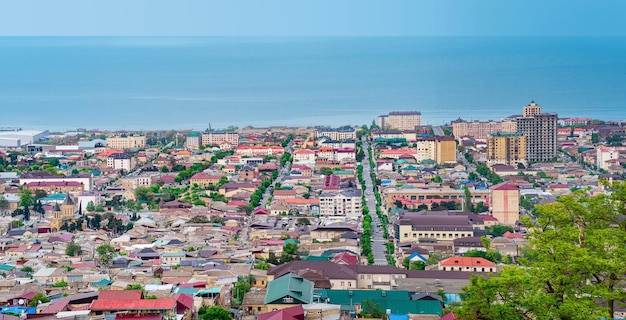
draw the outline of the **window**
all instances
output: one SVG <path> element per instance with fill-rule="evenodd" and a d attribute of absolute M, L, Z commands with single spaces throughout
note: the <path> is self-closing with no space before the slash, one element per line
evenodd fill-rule
<path fill-rule="evenodd" d="M 364 274 L 363 276 L 362 274 L 360 277 L 361 280 L 364 280 L 365 278 Z"/>

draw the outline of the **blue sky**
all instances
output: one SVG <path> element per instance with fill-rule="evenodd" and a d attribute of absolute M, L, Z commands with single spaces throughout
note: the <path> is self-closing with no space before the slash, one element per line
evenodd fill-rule
<path fill-rule="evenodd" d="M 346 0 L 167 0 L 0 0 L 0 36 L 96 36 L 100 35 L 123 36 L 375 36 L 626 36 L 626 1 L 616 0 L 578 1 L 546 0 Z"/>

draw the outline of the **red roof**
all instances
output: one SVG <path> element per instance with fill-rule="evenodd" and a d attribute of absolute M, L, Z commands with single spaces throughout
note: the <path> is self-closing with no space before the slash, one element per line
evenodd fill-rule
<path fill-rule="evenodd" d="M 304 311 L 303 306 L 299 305 L 297 306 L 291 307 L 258 315 L 257 320 L 304 320 Z"/>
<path fill-rule="evenodd" d="M 173 310 L 176 306 L 176 299 L 140 299 L 138 300 L 96 300 L 92 302 L 90 310 L 95 311 L 106 311 L 129 310 L 144 310 L 148 311 L 155 310 Z M 118 292 L 127 291 L 125 290 L 118 290 Z"/>
<path fill-rule="evenodd" d="M 515 233 L 512 233 L 508 231 L 503 234 L 503 237 L 510 239 L 522 239 L 525 237 L 521 234 Z"/>
<path fill-rule="evenodd" d="M 98 296 L 98 300 L 138 300 L 142 298 L 142 290 L 106 290 L 104 291 L 99 291 Z"/>
<path fill-rule="evenodd" d="M 221 179 L 221 176 L 214 175 L 210 175 L 206 173 L 202 172 L 200 172 L 191 177 L 191 179 L 202 179 L 213 180 L 217 180 Z"/>
<path fill-rule="evenodd" d="M 264 208 L 256 208 L 253 212 L 253 214 L 264 214 L 266 215 L 270 213 L 269 210 L 268 210 Z"/>
<path fill-rule="evenodd" d="M 441 266 L 472 266 L 470 267 L 478 266 L 485 267 L 483 266 L 490 267 L 495 267 L 495 264 L 492 262 L 483 258 L 475 257 L 451 257 L 440 262 Z"/>
<path fill-rule="evenodd" d="M 26 183 L 25 186 L 28 187 L 36 187 L 40 186 L 42 187 L 51 186 L 83 186 L 83 182 L 69 181 L 48 181 L 44 182 L 40 181 L 38 182 L 34 182 Z"/>
<path fill-rule="evenodd" d="M 343 252 L 336 255 L 331 260 L 332 262 L 337 263 L 343 262 L 344 263 L 348 265 L 357 265 L 358 261 L 358 256 L 354 255 L 356 254 L 351 254 L 347 252 Z"/>
<path fill-rule="evenodd" d="M 501 190 L 505 191 L 512 190 L 519 190 L 519 186 L 512 184 L 504 182 L 493 186 L 492 185 L 491 190 Z"/>
<path fill-rule="evenodd" d="M 164 316 L 157 314 L 117 314 L 115 320 L 161 320 Z"/>
<path fill-rule="evenodd" d="M 183 294 L 179 294 L 176 299 L 177 302 L 190 309 L 194 306 L 193 305 L 194 301 L 192 296 Z"/>

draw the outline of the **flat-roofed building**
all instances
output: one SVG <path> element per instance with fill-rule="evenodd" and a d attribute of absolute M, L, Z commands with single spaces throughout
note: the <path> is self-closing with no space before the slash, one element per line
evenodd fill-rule
<path fill-rule="evenodd" d="M 557 154 L 557 113 L 541 113 L 541 107 L 532 101 L 529 105 L 524 107 L 524 116 L 516 118 L 517 126 L 517 130 L 526 136 L 526 157 L 528 162 L 545 161 L 549 161 L 555 158 Z"/>
<path fill-rule="evenodd" d="M 446 241 L 451 242 L 456 239 L 474 236 L 474 228 L 467 216 L 461 215 L 432 215 L 406 214 L 398 218 L 394 223 L 395 235 L 397 242 L 418 242 L 426 240 Z"/>
<path fill-rule="evenodd" d="M 463 199 L 464 195 L 464 189 L 439 189 L 403 188 L 398 188 L 394 187 L 384 189 L 381 191 L 384 204 L 389 208 L 398 199 L 417 200 L 438 199 L 442 199 L 445 201 Z M 488 190 L 475 190 L 469 189 L 472 197 L 472 202 L 476 204 L 480 202 L 489 203 L 490 191 Z"/>
<path fill-rule="evenodd" d="M 415 130 L 417 126 L 421 126 L 421 112 L 417 111 L 394 111 L 386 115 L 382 115 L 377 118 L 378 126 L 386 130 Z"/>
<path fill-rule="evenodd" d="M 320 215 L 329 216 L 340 216 L 357 217 L 361 215 L 362 207 L 362 191 L 358 189 L 348 189 L 337 192 L 324 192 L 319 196 L 320 206 Z"/>
<path fill-rule="evenodd" d="M 201 135 L 201 141 L 202 145 L 208 145 L 219 146 L 224 143 L 228 143 L 235 146 L 239 145 L 239 135 L 235 132 L 230 132 L 219 131 L 215 132 L 203 132 Z"/>
<path fill-rule="evenodd" d="M 327 137 L 333 140 L 339 140 L 341 141 L 349 139 L 356 140 L 356 132 L 355 128 L 348 126 L 337 128 L 316 128 L 314 135 L 315 139 L 322 137 Z"/>
<path fill-rule="evenodd" d="M 123 149 L 140 148 L 144 148 L 146 145 L 146 137 L 139 135 L 134 135 L 132 136 L 122 136 L 110 137 L 106 139 L 106 141 L 109 147 L 115 149 Z"/>
<path fill-rule="evenodd" d="M 492 196 L 491 197 L 492 203 L 491 208 L 491 212 L 494 218 L 498 219 L 499 223 L 505 225 L 515 225 L 519 219 L 520 203 L 520 195 L 519 186 L 508 183 L 502 183 L 491 187 Z"/>
<path fill-rule="evenodd" d="M 500 132 L 490 134 L 487 139 L 487 163 L 490 167 L 497 164 L 502 164 L 516 167 L 519 164 L 527 165 L 526 156 L 526 138 L 522 133 L 514 132 Z"/>

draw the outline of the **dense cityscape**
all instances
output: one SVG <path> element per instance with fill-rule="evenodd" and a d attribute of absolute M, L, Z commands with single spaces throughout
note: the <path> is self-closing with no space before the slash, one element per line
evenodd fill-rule
<path fill-rule="evenodd" d="M 67 132 L 36 131 L 19 128 L 0 128 L 0 302 L 4 319 L 351 319 L 560 319 L 623 318 L 625 267 L 623 256 L 626 155 L 624 121 L 561 117 L 532 101 L 519 109 L 520 113 L 501 120 L 466 121 L 459 118 L 441 126 L 423 125 L 420 111 L 394 111 L 377 117 L 371 124 L 338 127 L 233 127 L 195 131 L 106 131 L 83 129 Z"/>

